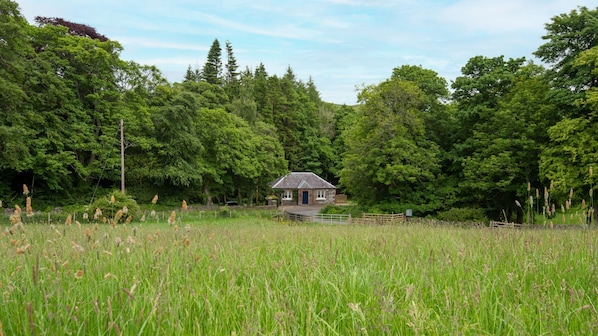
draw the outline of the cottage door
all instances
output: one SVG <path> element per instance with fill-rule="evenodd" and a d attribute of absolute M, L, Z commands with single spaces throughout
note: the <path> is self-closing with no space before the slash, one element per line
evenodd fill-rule
<path fill-rule="evenodd" d="M 309 192 L 307 191 L 303 191 L 302 194 L 302 204 L 304 205 L 308 205 L 309 203 Z"/>

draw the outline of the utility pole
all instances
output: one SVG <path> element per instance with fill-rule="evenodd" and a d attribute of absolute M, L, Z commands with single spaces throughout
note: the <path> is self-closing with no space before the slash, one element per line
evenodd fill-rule
<path fill-rule="evenodd" d="M 125 150 L 124 143 L 124 122 L 122 118 L 120 121 L 120 133 L 121 153 L 121 191 L 124 195 L 125 191 L 125 176 L 124 157 L 124 148 Z"/>

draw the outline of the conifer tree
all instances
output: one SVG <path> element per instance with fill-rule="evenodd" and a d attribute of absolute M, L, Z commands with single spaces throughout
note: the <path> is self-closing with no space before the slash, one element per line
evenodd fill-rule
<path fill-rule="evenodd" d="M 218 85 L 222 84 L 221 76 L 222 72 L 221 48 L 218 39 L 215 39 L 208 53 L 207 60 L 203 68 L 202 75 L 202 79 L 208 83 Z"/>

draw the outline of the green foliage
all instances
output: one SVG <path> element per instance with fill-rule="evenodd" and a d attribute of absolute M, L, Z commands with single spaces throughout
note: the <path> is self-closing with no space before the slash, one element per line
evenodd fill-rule
<path fill-rule="evenodd" d="M 487 218 L 484 210 L 479 208 L 452 208 L 445 211 L 438 212 L 437 217 L 439 220 L 455 222 L 487 222 L 489 218 Z"/>
<path fill-rule="evenodd" d="M 219 85 L 222 83 L 222 71 L 221 48 L 218 39 L 215 39 L 212 44 L 209 51 L 206 62 L 202 70 L 201 75 L 202 80 L 203 80 L 210 84 Z"/>
<path fill-rule="evenodd" d="M 370 205 L 399 198 L 403 202 L 408 202 L 416 190 L 423 188 L 426 183 L 432 181 L 439 167 L 438 154 L 438 147 L 425 136 L 425 128 L 422 109 L 425 101 L 425 95 L 413 82 L 396 79 L 390 79 L 378 85 L 365 88 L 360 94 L 362 104 L 351 126 L 344 131 L 343 138 L 346 148 L 340 173 L 340 183 L 360 204 Z"/>
<path fill-rule="evenodd" d="M 106 196 L 96 199 L 88 208 L 88 218 L 92 220 L 96 210 L 99 208 L 104 216 L 108 218 L 114 218 L 115 214 L 120 210 L 123 210 L 123 215 L 119 222 L 125 222 L 129 216 L 138 220 L 140 216 L 140 208 L 132 195 L 124 194 L 121 191 L 115 190 L 113 192 Z M 125 206 L 127 213 L 125 213 Z"/>
<path fill-rule="evenodd" d="M 554 103 L 558 105 L 565 117 L 574 118 L 588 113 L 584 106 L 574 106 L 575 101 L 584 97 L 586 90 L 590 87 L 595 87 L 598 79 L 598 74 L 592 72 L 593 65 L 576 63 L 581 54 L 598 45 L 598 25 L 596 25 L 596 18 L 598 14 L 598 8 L 592 9 L 585 7 L 579 7 L 570 12 L 558 15 L 552 18 L 550 22 L 545 25 L 546 33 L 542 38 L 547 41 L 533 54 L 551 66 L 546 76 L 555 89 L 551 93 Z"/>
<path fill-rule="evenodd" d="M 355 218 L 360 217 L 364 211 L 360 206 L 356 205 L 334 205 L 330 204 L 323 207 L 320 211 L 321 214 L 345 214 L 350 215 Z"/>

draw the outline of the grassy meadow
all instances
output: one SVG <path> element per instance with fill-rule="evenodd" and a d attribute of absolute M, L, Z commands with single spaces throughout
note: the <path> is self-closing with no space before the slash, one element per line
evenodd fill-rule
<path fill-rule="evenodd" d="M 177 218 L 177 225 L 170 225 L 164 220 L 142 223 L 119 224 L 114 227 L 108 224 L 25 224 L 24 229 L 12 229 L 8 220 L 4 221 L 0 244 L 0 335 L 370 335 L 589 335 L 598 333 L 598 231 L 593 229 L 551 230 L 520 230 L 437 226 L 424 224 L 389 226 L 360 226 L 307 224 L 295 225 L 254 217 L 246 213 L 230 218 Z"/>

